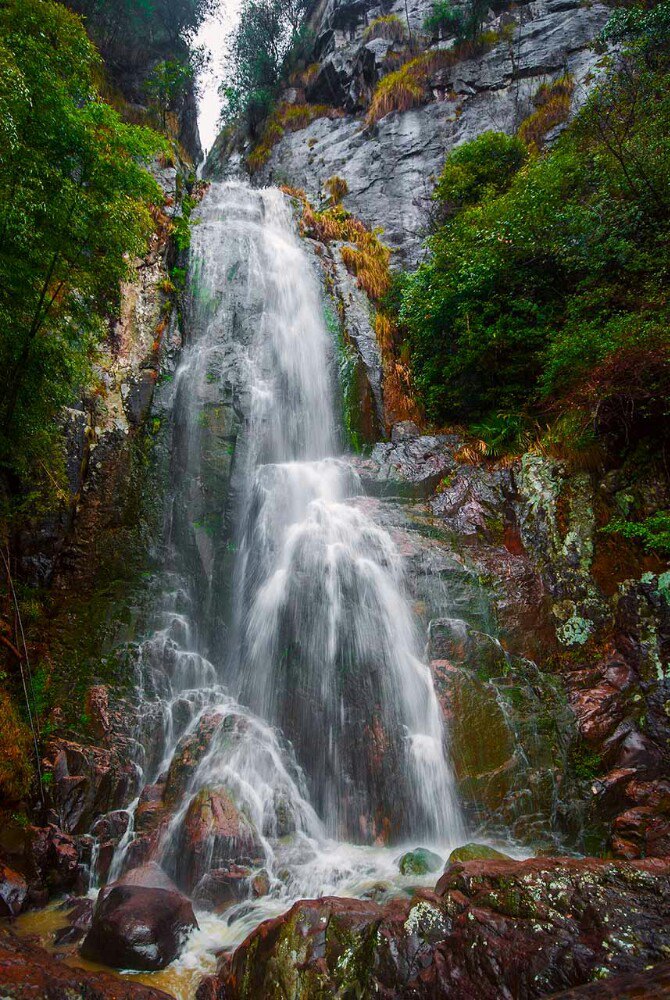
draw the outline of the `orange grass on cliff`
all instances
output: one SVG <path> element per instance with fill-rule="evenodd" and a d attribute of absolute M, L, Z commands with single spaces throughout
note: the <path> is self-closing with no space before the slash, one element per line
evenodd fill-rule
<path fill-rule="evenodd" d="M 412 395 L 411 370 L 408 361 L 398 356 L 398 329 L 394 319 L 384 308 L 383 301 L 391 286 L 390 261 L 392 251 L 381 242 L 381 231 L 369 229 L 338 204 L 321 211 L 315 211 L 302 189 L 283 186 L 282 191 L 300 202 L 302 209 L 301 234 L 325 243 L 336 242 L 346 244 L 340 248 L 341 258 L 348 271 L 357 278 L 358 285 L 377 307 L 375 318 L 375 331 L 382 357 L 384 403 L 386 420 L 388 427 L 401 420 L 412 420 L 419 424 L 422 422 L 422 414 Z"/>
<path fill-rule="evenodd" d="M 250 172 L 254 173 L 263 167 L 269 158 L 274 147 L 281 139 L 285 133 L 299 131 L 305 128 L 313 121 L 322 117 L 337 118 L 343 115 L 342 111 L 326 105 L 294 104 L 282 102 L 272 113 L 268 119 L 259 140 L 247 157 L 247 166 Z"/>

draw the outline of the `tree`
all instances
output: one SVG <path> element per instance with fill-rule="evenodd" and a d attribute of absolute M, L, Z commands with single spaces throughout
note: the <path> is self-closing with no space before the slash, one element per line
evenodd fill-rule
<path fill-rule="evenodd" d="M 127 277 L 133 258 L 143 253 L 152 225 L 149 204 L 161 202 L 161 191 L 143 165 L 164 148 L 164 141 L 150 130 L 125 124 L 114 110 L 100 100 L 94 82 L 101 63 L 78 18 L 53 0 L 4 0 L 0 7 L 0 108 L 2 112 L 0 154 L 0 368 L 0 462 L 13 490 L 30 488 L 41 478 L 54 479 L 58 452 L 58 414 L 62 406 L 73 401 L 84 387 L 105 311 L 115 308 L 120 281 Z"/>
<path fill-rule="evenodd" d="M 222 88 L 224 100 L 223 119 L 229 123 L 245 115 L 252 132 L 269 112 L 289 56 L 303 46 L 306 36 L 303 20 L 308 0 L 245 0 L 237 27 L 232 36 L 228 54 L 229 72 Z"/>

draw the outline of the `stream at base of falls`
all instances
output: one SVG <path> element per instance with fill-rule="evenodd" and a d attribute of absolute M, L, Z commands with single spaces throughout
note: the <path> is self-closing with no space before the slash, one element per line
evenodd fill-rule
<path fill-rule="evenodd" d="M 172 388 L 172 430 L 163 591 L 155 611 L 156 631 L 132 648 L 138 695 L 137 762 L 142 778 L 107 873 L 106 882 L 149 860 L 158 864 L 194 902 L 199 925 L 178 960 L 164 972 L 136 977 L 188 1000 L 201 976 L 214 969 L 216 953 L 234 948 L 261 920 L 280 914 L 299 898 L 334 895 L 387 899 L 421 884 L 434 885 L 438 874 L 399 875 L 398 860 L 405 850 L 428 848 L 442 859 L 468 839 L 449 759 L 449 740 L 425 655 L 425 626 L 414 612 L 400 549 L 367 500 L 339 427 L 338 348 L 326 326 L 317 263 L 295 231 L 290 204 L 277 189 L 257 190 L 235 182 L 213 185 L 205 196 L 192 240 L 185 346 Z M 38 931 L 59 922 L 57 909 L 22 916 L 21 923 Z M 232 897 L 220 902 L 222 882 Z M 91 893 L 101 883 L 94 870 Z M 451 613 L 446 592 L 443 616 Z"/>

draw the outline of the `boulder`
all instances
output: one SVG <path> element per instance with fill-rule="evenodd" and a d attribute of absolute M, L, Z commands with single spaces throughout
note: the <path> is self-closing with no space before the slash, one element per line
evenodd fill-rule
<path fill-rule="evenodd" d="M 156 864 L 148 864 L 130 872 L 101 891 L 93 915 L 92 926 L 83 943 L 81 951 L 83 957 L 116 967 L 152 971 L 164 968 L 177 957 L 188 933 L 198 926 L 191 903 Z"/>
<path fill-rule="evenodd" d="M 435 853 L 425 848 L 417 848 L 412 851 L 404 853 L 398 861 L 399 870 L 402 875 L 423 875 L 427 873 L 439 871 L 443 865 L 443 859 Z"/>
<path fill-rule="evenodd" d="M 276 1000 L 285 995 L 283 984 L 290 982 L 293 1000 L 309 1000 L 316 995 L 345 995 L 424 998 L 456 997 L 460 1000 L 499 1000 L 502 996 L 528 1000 L 583 986 L 607 976 L 634 975 L 638 983 L 655 982 L 649 967 L 665 961 L 670 940 L 667 915 L 670 898 L 670 859 L 652 859 L 627 863 L 596 859 L 540 858 L 526 861 L 494 860 L 455 863 L 442 875 L 434 891 L 421 890 L 411 899 L 393 899 L 383 905 L 367 901 L 331 898 L 297 902 L 289 912 L 264 923 L 251 934 L 222 968 L 216 982 L 208 982 L 209 996 L 237 1000 L 254 997 Z M 652 989 L 634 996 L 656 996 Z"/>
<path fill-rule="evenodd" d="M 449 856 L 447 863 L 447 867 L 458 862 L 464 863 L 464 862 L 484 860 L 512 860 L 509 856 L 489 846 L 475 843 L 469 843 L 452 851 Z"/>
<path fill-rule="evenodd" d="M 263 850 L 256 831 L 250 821 L 237 807 L 227 789 L 205 789 L 200 790 L 190 802 L 180 830 L 175 865 L 178 883 L 189 890 L 210 870 L 245 862 L 263 857 Z"/>
<path fill-rule="evenodd" d="M 23 876 L 0 862 L 0 917 L 15 917 L 20 913 L 26 903 L 28 892 L 28 886 Z"/>

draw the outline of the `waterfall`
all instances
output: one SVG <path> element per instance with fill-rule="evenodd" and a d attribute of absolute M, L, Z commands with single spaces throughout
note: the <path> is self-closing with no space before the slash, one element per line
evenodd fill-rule
<path fill-rule="evenodd" d="M 171 807 L 151 844 L 152 856 L 189 892 L 213 869 L 238 862 L 267 872 L 271 898 L 280 901 L 328 892 L 354 892 L 361 879 L 394 871 L 399 844 L 450 846 L 463 836 L 441 714 L 406 586 L 402 556 L 390 533 L 374 520 L 358 476 L 344 453 L 337 419 L 336 348 L 325 324 L 317 261 L 296 234 L 289 202 L 277 189 L 258 190 L 235 182 L 213 185 L 204 199 L 192 241 L 186 347 L 173 386 L 173 436 L 165 589 L 157 631 L 138 649 L 137 670 L 143 696 L 143 784 L 160 789 Z M 231 842 L 214 826 L 206 844 L 192 845 L 193 815 L 204 795 L 214 813 L 236 809 L 240 857 L 225 856 Z M 147 847 L 137 851 L 138 824 L 132 817 L 111 866 L 115 874 L 147 857 Z M 183 778 L 184 747 L 189 748 L 190 769 Z"/>

